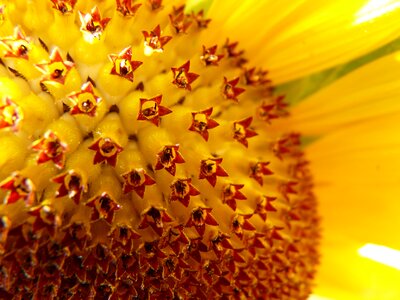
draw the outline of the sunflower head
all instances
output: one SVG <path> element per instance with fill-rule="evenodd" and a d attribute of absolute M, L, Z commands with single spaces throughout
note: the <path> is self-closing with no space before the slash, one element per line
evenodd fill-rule
<path fill-rule="evenodd" d="M 0 40 L 0 194 L 3 200 L 0 209 L 0 299 L 18 295 L 24 299 L 267 299 L 305 299 L 310 291 L 317 261 L 318 220 L 310 173 L 299 142 L 299 135 L 284 127 L 274 126 L 274 119 L 288 117 L 283 96 L 275 96 L 266 71 L 256 66 L 249 66 L 238 42 L 213 36 L 210 21 L 203 11 L 191 12 L 182 5 L 159 1 L 88 1 L 51 0 L 39 2 L 8 1 L 1 9 Z"/>

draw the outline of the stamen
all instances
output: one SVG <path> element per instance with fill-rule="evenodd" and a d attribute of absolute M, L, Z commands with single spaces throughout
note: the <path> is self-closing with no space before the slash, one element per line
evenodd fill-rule
<path fill-rule="evenodd" d="M 233 217 L 232 222 L 232 231 L 241 239 L 243 239 L 243 231 L 246 230 L 251 231 L 255 231 L 256 227 L 250 223 L 248 219 L 252 218 L 252 214 L 238 214 Z"/>
<path fill-rule="evenodd" d="M 178 150 L 179 149 L 179 145 L 173 145 L 171 146 L 164 146 L 163 150 L 157 154 L 157 162 L 155 168 L 155 170 L 159 170 L 164 168 L 167 171 L 172 175 L 175 176 L 176 170 L 176 164 L 180 164 L 185 162 L 184 158 L 182 156 Z"/>
<path fill-rule="evenodd" d="M 232 80 L 228 81 L 226 77 L 224 77 L 224 82 L 222 86 L 222 92 L 225 99 L 232 100 L 236 102 L 240 101 L 236 98 L 245 91 L 245 90 L 246 89 L 237 87 L 235 86 L 239 83 L 239 79 L 241 78 L 238 77 Z"/>
<path fill-rule="evenodd" d="M 169 16 L 171 24 L 175 29 L 177 34 L 186 33 L 188 29 L 191 25 L 192 24 L 192 20 L 190 17 L 190 15 L 186 15 L 184 12 L 185 5 L 183 5 L 177 8 L 173 7 L 173 12 Z"/>
<path fill-rule="evenodd" d="M 173 38 L 170 36 L 161 36 L 161 32 L 160 25 L 157 25 L 153 30 L 149 32 L 145 31 L 142 31 L 144 38 L 144 53 L 147 57 L 151 55 L 155 52 L 161 53 L 165 50 L 164 49 L 163 47 Z"/>
<path fill-rule="evenodd" d="M 137 195 L 141 198 L 143 198 L 145 191 L 145 186 L 150 185 L 152 185 L 156 183 L 150 176 L 146 174 L 146 171 L 142 168 L 135 168 L 137 169 L 132 169 L 132 170 L 121 175 L 124 179 L 123 190 L 124 193 L 128 193 L 132 191 L 135 191 Z"/>
<path fill-rule="evenodd" d="M 52 52 L 50 56 L 50 62 L 43 64 L 37 64 L 36 67 L 44 74 L 43 79 L 40 81 L 44 83 L 49 82 L 56 82 L 62 84 L 64 84 L 67 76 L 70 70 L 74 67 L 74 63 L 67 60 L 64 61 L 61 56 L 60 50 L 56 47 Z"/>
<path fill-rule="evenodd" d="M 9 57 L 20 58 L 27 60 L 29 59 L 28 53 L 29 53 L 31 46 L 30 47 L 31 43 L 30 40 L 26 37 L 21 28 L 17 27 L 14 30 L 14 36 L 12 37 L 4 38 L 0 39 L 0 44 L 4 45 L 6 48 L 6 52 L 5 57 Z"/>
<path fill-rule="evenodd" d="M 178 179 L 172 182 L 170 186 L 171 190 L 170 200 L 173 201 L 178 201 L 182 203 L 185 207 L 188 207 L 190 201 L 190 197 L 199 195 L 200 193 L 191 183 L 192 180 L 189 178 L 185 178 L 187 179 Z"/>
<path fill-rule="evenodd" d="M 193 73 L 189 73 L 190 66 L 190 62 L 189 60 L 181 66 L 177 68 L 171 68 L 171 69 L 173 73 L 173 77 L 174 79 L 172 83 L 176 85 L 178 88 L 182 88 L 191 91 L 191 83 L 196 80 L 199 76 L 198 74 Z"/>
<path fill-rule="evenodd" d="M 192 227 L 194 226 L 196 230 L 201 237 L 204 235 L 206 225 L 217 226 L 219 225 L 215 218 L 211 215 L 212 208 L 210 208 L 198 207 L 192 211 L 191 216 L 187 223 L 186 223 L 185 227 Z"/>
<path fill-rule="evenodd" d="M 243 193 L 238 190 L 243 189 L 244 185 L 242 184 L 228 184 L 223 187 L 222 194 L 222 202 L 227 204 L 235 212 L 237 207 L 236 200 L 246 200 L 247 198 Z"/>
<path fill-rule="evenodd" d="M 84 36 L 84 38 L 87 42 L 92 43 L 96 40 L 94 39 L 100 40 L 101 37 L 107 25 L 111 18 L 101 18 L 100 10 L 96 5 L 90 12 L 85 14 L 79 11 L 79 14 L 81 23 L 81 27 L 80 29 Z"/>
<path fill-rule="evenodd" d="M 72 13 L 74 8 L 77 1 L 78 0 L 51 0 L 53 4 L 53 8 L 57 10 L 63 14 L 64 15 L 70 14 Z"/>
<path fill-rule="evenodd" d="M 142 4 L 140 3 L 138 3 L 134 4 L 135 0 L 116 0 L 116 4 L 117 6 L 116 10 L 122 15 L 125 17 L 133 17 Z"/>
<path fill-rule="evenodd" d="M 0 130 L 8 128 L 14 131 L 17 131 L 21 122 L 23 118 L 23 114 L 22 111 L 18 105 L 9 98 L 7 97 L 3 99 L 3 105 L 0 105 Z"/>
<path fill-rule="evenodd" d="M 252 117 L 247 117 L 249 118 L 243 119 L 244 120 L 234 122 L 233 128 L 234 134 L 233 136 L 235 140 L 242 144 L 247 148 L 248 147 L 248 143 L 247 138 L 249 138 L 253 137 L 257 135 L 257 133 L 249 128 L 253 119 Z"/>
<path fill-rule="evenodd" d="M 75 204 L 79 204 L 81 198 L 83 193 L 87 192 L 87 183 L 85 183 L 83 178 L 78 172 L 73 170 L 70 170 L 57 176 L 52 179 L 53 182 L 60 184 L 60 186 L 56 192 L 56 198 L 67 196 L 75 202 Z"/>
<path fill-rule="evenodd" d="M 142 65 L 142 62 L 138 61 L 133 61 L 132 58 L 132 47 L 130 46 L 123 50 L 117 55 L 113 54 L 109 55 L 109 57 L 113 64 L 110 74 L 117 75 L 121 77 L 125 78 L 132 82 L 133 82 L 134 76 L 133 72 L 141 65 Z"/>
<path fill-rule="evenodd" d="M 157 208 L 152 206 L 148 209 L 142 213 L 142 220 L 138 227 L 140 229 L 144 229 L 150 226 L 159 236 L 161 236 L 164 230 L 164 223 L 168 223 L 173 221 L 173 219 L 166 213 L 165 209 Z"/>
<path fill-rule="evenodd" d="M 156 10 L 162 7 L 162 0 L 148 0 L 149 4 L 150 3 L 152 10 Z"/>
<path fill-rule="evenodd" d="M 32 149 L 39 152 L 37 160 L 38 164 L 44 163 L 51 160 L 59 169 L 63 169 L 65 162 L 65 154 L 68 148 L 66 144 L 61 141 L 55 133 L 51 131 L 46 131 L 43 137 L 33 142 Z"/>
<path fill-rule="evenodd" d="M 261 176 L 271 175 L 274 173 L 266 167 L 271 163 L 269 162 L 258 162 L 256 163 L 251 163 L 250 166 L 250 173 L 249 177 L 252 178 L 254 178 L 260 185 L 261 187 L 263 184 L 263 177 Z"/>
<path fill-rule="evenodd" d="M 79 114 L 83 114 L 87 115 L 91 117 L 95 116 L 98 104 L 102 99 L 94 93 L 94 88 L 92 83 L 89 81 L 82 85 L 80 92 L 74 93 L 67 97 L 72 100 L 75 104 L 70 111 L 71 115 Z"/>
<path fill-rule="evenodd" d="M 91 221 L 95 221 L 99 219 L 103 219 L 109 223 L 110 224 L 112 224 L 115 212 L 121 208 L 121 207 L 116 201 L 112 199 L 110 195 L 105 192 L 104 191 L 101 195 L 93 197 L 87 201 L 86 206 L 91 207 L 92 207 L 93 211 L 92 210 Z"/>
<path fill-rule="evenodd" d="M 217 48 L 219 46 L 215 45 L 209 48 L 206 48 L 203 44 L 203 53 L 201 57 L 200 55 L 200 58 L 206 66 L 211 66 L 209 65 L 218 66 L 219 61 L 225 56 L 222 54 L 216 54 Z"/>
<path fill-rule="evenodd" d="M 216 183 L 217 179 L 217 176 L 225 177 L 229 176 L 226 172 L 220 165 L 223 159 L 221 158 L 208 158 L 210 159 L 203 160 L 201 161 L 199 179 L 204 179 L 204 178 L 214 187 Z"/>
<path fill-rule="evenodd" d="M 191 16 L 192 18 L 196 23 L 199 28 L 204 29 L 208 27 L 208 25 L 211 21 L 211 19 L 205 19 L 204 16 L 204 10 L 200 10 L 200 11 L 196 13 L 194 12 L 193 11 Z"/>
<path fill-rule="evenodd" d="M 211 107 L 207 109 L 199 112 L 192 112 L 192 118 L 193 118 L 191 126 L 189 129 L 191 131 L 195 131 L 199 133 L 206 141 L 208 141 L 209 135 L 208 129 L 211 129 L 216 127 L 220 124 L 214 120 L 210 118 L 211 114 L 212 114 L 213 108 Z"/>
<path fill-rule="evenodd" d="M 154 125 L 159 126 L 160 122 L 162 116 L 169 114 L 173 111 L 165 107 L 160 105 L 160 104 L 162 100 L 162 95 L 160 95 L 149 99 L 141 98 L 140 101 L 140 109 L 137 120 L 146 120 L 152 122 Z"/>
<path fill-rule="evenodd" d="M 7 195 L 4 200 L 4 204 L 11 204 L 16 202 L 22 198 L 27 206 L 32 205 L 35 200 L 35 187 L 33 183 L 29 178 L 25 177 L 17 172 L 15 172 L 1 182 L 0 183 L 0 188 L 8 191 Z"/>
<path fill-rule="evenodd" d="M 258 71 L 255 67 L 250 69 L 245 68 L 244 73 L 244 74 L 246 85 L 257 86 L 264 85 L 270 82 L 270 81 L 267 77 L 268 71 L 265 71 L 261 69 L 258 69 Z"/>
<path fill-rule="evenodd" d="M 100 138 L 90 146 L 89 147 L 90 150 L 96 151 L 93 162 L 95 164 L 103 163 L 104 162 L 114 167 L 115 167 L 117 159 L 118 154 L 123 151 L 123 148 L 115 142 L 113 141 L 109 138 Z"/>

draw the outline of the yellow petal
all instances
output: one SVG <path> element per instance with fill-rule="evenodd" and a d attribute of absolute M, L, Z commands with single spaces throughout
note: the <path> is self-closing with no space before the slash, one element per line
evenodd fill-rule
<path fill-rule="evenodd" d="M 359 256 L 357 250 L 365 244 L 372 243 L 400 250 L 400 236 L 398 232 L 400 225 L 399 213 L 400 209 L 400 134 L 400 113 L 367 121 L 341 129 L 315 142 L 308 147 L 307 153 L 315 179 L 315 191 L 320 201 L 320 213 L 323 217 L 322 225 L 324 230 L 322 246 L 322 263 L 317 279 L 316 293 L 334 299 L 400 299 L 400 291 L 398 287 L 400 271 Z"/>
<path fill-rule="evenodd" d="M 349 1 L 345 0 L 329 1 L 283 0 L 285 1 L 246 1 L 242 4 L 238 1 L 214 1 L 209 14 L 213 21 L 216 34 L 221 34 L 217 29 L 222 27 L 230 32 L 232 37 L 241 37 L 242 46 L 249 50 L 248 55 L 253 62 L 268 69 L 275 83 L 283 82 L 298 78 L 350 60 L 381 46 L 399 36 L 400 24 L 398 20 L 400 16 L 400 6 L 397 0 L 359 0 Z"/>
<path fill-rule="evenodd" d="M 345 127 L 351 124 L 368 120 L 377 116 L 387 116 L 400 111 L 400 101 L 398 100 L 400 93 L 400 69 L 399 54 L 395 54 L 384 57 L 353 72 L 318 92 L 294 107 L 291 111 L 292 117 L 290 121 L 295 129 L 306 135 L 318 135 L 322 134 Z"/>

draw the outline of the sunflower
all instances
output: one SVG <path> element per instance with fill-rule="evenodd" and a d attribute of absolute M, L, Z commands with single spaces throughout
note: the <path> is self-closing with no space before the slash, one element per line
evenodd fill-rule
<path fill-rule="evenodd" d="M 350 179 L 334 180 L 340 172 L 357 175 L 359 185 L 365 182 L 357 170 L 366 170 L 366 160 L 345 156 L 346 152 L 373 145 L 363 131 L 376 125 L 393 130 L 395 120 L 384 117 L 395 110 L 395 104 L 374 110 L 373 100 L 379 86 L 392 97 L 395 93 L 395 81 L 390 73 L 369 82 L 370 68 L 383 71 L 396 57 L 385 57 L 336 81 L 342 75 L 380 56 L 375 52 L 398 36 L 398 6 L 396 2 L 363 1 L 322 3 L 315 1 L 285 1 L 281 3 L 246 1 L 110 1 L 45 0 L 39 1 L 5 1 L 0 7 L 0 145 L 0 195 L 3 199 L 0 209 L 0 298 L 12 299 L 306 299 L 311 293 L 319 259 L 320 224 L 315 193 L 319 196 L 326 228 L 322 247 L 323 261 L 315 297 L 357 294 L 329 281 L 338 274 L 355 254 L 337 255 L 334 251 L 349 251 L 351 245 L 342 237 L 350 222 L 341 222 L 331 206 L 342 200 L 342 209 L 357 207 L 348 190 Z M 392 247 L 391 234 L 368 241 Z M 368 240 L 351 222 L 354 232 L 347 239 Z M 344 246 L 335 248 L 328 244 L 337 237 Z M 359 94 L 348 87 L 360 81 Z M 344 71 L 334 73 L 337 64 L 343 64 Z M 348 172 L 350 161 L 355 166 Z M 330 263 L 339 257 L 340 263 Z"/>

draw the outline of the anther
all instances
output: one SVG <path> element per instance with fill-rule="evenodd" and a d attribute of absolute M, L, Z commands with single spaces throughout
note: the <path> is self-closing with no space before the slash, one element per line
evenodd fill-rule
<path fill-rule="evenodd" d="M 208 129 L 211 129 L 216 127 L 220 124 L 214 120 L 210 118 L 211 114 L 212 114 L 213 108 L 211 107 L 207 109 L 199 112 L 192 112 L 192 123 L 190 128 L 189 129 L 190 131 L 194 131 L 199 133 L 204 139 L 204 140 L 208 141 L 209 135 Z"/>
<path fill-rule="evenodd" d="M 203 44 L 203 52 L 201 56 L 200 57 L 201 61 L 207 66 L 212 66 L 210 65 L 217 66 L 218 66 L 219 61 L 225 56 L 222 54 L 216 54 L 217 49 L 217 45 L 215 45 L 209 48 L 206 48 Z"/>
<path fill-rule="evenodd" d="M 75 202 L 75 204 L 79 204 L 81 198 L 83 193 L 87 191 L 87 185 L 84 181 L 83 177 L 76 171 L 70 170 L 57 176 L 52 179 L 53 182 L 60 184 L 60 186 L 56 192 L 56 198 L 67 196 Z"/>
<path fill-rule="evenodd" d="M 91 220 L 94 221 L 99 219 L 103 219 L 109 223 L 111 225 L 114 217 L 114 213 L 122 207 L 114 200 L 111 197 L 108 193 L 104 192 L 103 193 L 88 200 L 86 204 L 86 206 L 90 207 L 94 210 L 92 210 Z"/>
<path fill-rule="evenodd" d="M 96 151 L 93 162 L 95 164 L 106 162 L 108 164 L 114 167 L 115 167 L 117 159 L 118 154 L 123 151 L 123 148 L 115 142 L 109 138 L 100 138 L 92 144 L 89 148 L 91 150 Z"/>
<path fill-rule="evenodd" d="M 59 138 L 54 132 L 50 131 L 46 131 L 43 137 L 33 142 L 32 149 L 39 152 L 37 160 L 38 164 L 44 163 L 51 160 L 59 169 L 63 169 L 65 162 L 65 154 L 68 148 L 66 144 L 62 142 Z"/>
<path fill-rule="evenodd" d="M 172 175 L 174 176 L 176 172 L 176 164 L 180 164 L 185 162 L 184 158 L 182 156 L 178 150 L 179 150 L 179 145 L 173 145 L 171 146 L 164 146 L 163 150 L 157 154 L 157 162 L 155 166 L 155 170 L 159 170 L 163 168 L 167 171 Z"/>
<path fill-rule="evenodd" d="M 248 143 L 247 139 L 256 136 L 257 134 L 255 131 L 249 128 L 251 124 L 253 119 L 252 117 L 247 117 L 249 118 L 243 119 L 244 120 L 234 122 L 233 127 L 233 136 L 235 140 L 242 144 L 247 148 L 248 147 Z"/>
<path fill-rule="evenodd" d="M 53 4 L 53 8 L 57 10 L 63 14 L 64 15 L 72 13 L 77 0 L 51 0 Z"/>
<path fill-rule="evenodd" d="M 81 23 L 81 27 L 80 29 L 84 35 L 85 39 L 89 42 L 93 42 L 94 39 L 100 39 L 107 25 L 111 18 L 102 18 L 100 12 L 99 8 L 96 6 L 94 6 L 90 13 L 83 13 L 79 11 L 79 14 Z"/>
<path fill-rule="evenodd" d="M 135 5 L 135 0 L 116 0 L 116 5 L 117 5 L 116 9 L 122 16 L 127 17 L 133 17 L 142 4 L 140 3 L 136 3 Z"/>
<path fill-rule="evenodd" d="M 109 57 L 113 64 L 110 74 L 117 75 L 130 81 L 133 82 L 134 78 L 134 74 L 133 73 L 141 64 L 142 66 L 142 62 L 132 60 L 132 47 L 130 46 L 121 51 L 118 55 L 113 54 L 109 55 Z"/>
<path fill-rule="evenodd" d="M 196 196 L 200 194 L 200 193 L 191 183 L 191 179 L 189 178 L 185 178 L 187 179 L 178 179 L 172 182 L 170 186 L 171 190 L 170 200 L 173 201 L 178 201 L 182 203 L 185 207 L 188 207 L 191 195 L 192 196 Z"/>
<path fill-rule="evenodd" d="M 239 101 L 237 97 L 245 91 L 245 89 L 243 88 L 236 87 L 239 82 L 239 77 L 229 81 L 228 80 L 225 76 L 224 78 L 224 82 L 222 86 L 222 93 L 225 99 L 232 100 L 236 102 L 240 102 Z"/>
<path fill-rule="evenodd" d="M 4 104 L 0 105 L 0 130 L 8 128 L 14 131 L 17 131 L 20 123 L 23 118 L 23 114 L 22 111 L 18 105 L 13 101 L 9 98 L 7 97 L 2 100 Z"/>
<path fill-rule="evenodd" d="M 83 114 L 87 115 L 91 117 L 95 116 L 98 104 L 102 99 L 94 93 L 94 87 L 92 83 L 88 81 L 81 86 L 81 91 L 72 94 L 67 97 L 72 100 L 76 104 L 70 109 L 70 115 Z"/>
<path fill-rule="evenodd" d="M 173 38 L 170 36 L 161 36 L 161 32 L 160 25 L 157 25 L 153 30 L 149 32 L 145 31 L 142 31 L 144 38 L 144 47 L 145 47 L 144 51 L 145 55 L 149 56 L 150 55 L 154 52 L 162 53 L 164 50 L 164 46 Z"/>
<path fill-rule="evenodd" d="M 237 206 L 236 201 L 239 200 L 246 200 L 247 198 L 243 193 L 238 190 L 243 189 L 244 185 L 242 184 L 228 184 L 223 187 L 222 192 L 222 202 L 227 204 L 230 208 L 235 211 Z"/>
<path fill-rule="evenodd" d="M 67 60 L 64 61 L 61 56 L 61 54 L 58 48 L 55 48 L 52 52 L 50 56 L 50 62 L 43 64 L 37 64 L 36 66 L 44 75 L 41 81 L 45 83 L 48 82 L 56 82 L 62 84 L 64 84 L 67 76 L 71 68 L 74 67 L 74 63 Z"/>
<path fill-rule="evenodd" d="M 35 200 L 35 187 L 33 183 L 29 178 L 25 177 L 17 172 L 15 172 L 1 182 L 0 183 L 0 189 L 7 190 L 8 192 L 4 200 L 4 204 L 11 204 L 16 202 L 22 198 L 28 206 L 32 204 Z"/>
<path fill-rule="evenodd" d="M 30 40 L 26 37 L 21 28 L 17 27 L 14 30 L 14 35 L 13 37 L 1 38 L 0 40 L 0 44 L 3 44 L 6 48 L 6 52 L 5 57 L 9 57 L 20 58 L 28 60 L 29 58 L 28 54 L 30 50 Z"/>
<path fill-rule="evenodd" d="M 249 177 L 252 178 L 254 178 L 262 187 L 263 183 L 263 176 L 271 175 L 274 173 L 269 169 L 266 167 L 271 163 L 269 162 L 257 162 L 255 163 L 251 163 L 250 166 L 250 173 Z"/>
<path fill-rule="evenodd" d="M 141 98 L 140 101 L 140 110 L 138 115 L 137 120 L 146 120 L 152 122 L 154 125 L 159 126 L 162 115 L 163 116 L 171 113 L 172 111 L 166 107 L 160 105 L 162 100 L 162 95 L 158 95 L 158 96 L 149 99 Z"/>
<path fill-rule="evenodd" d="M 199 179 L 206 179 L 214 188 L 215 184 L 216 186 L 217 176 L 225 177 L 229 176 L 228 175 L 224 169 L 220 165 L 223 159 L 221 158 L 208 158 L 210 159 L 203 160 L 201 161 Z"/>
<path fill-rule="evenodd" d="M 124 179 L 123 190 L 124 193 L 128 193 L 132 191 L 135 191 L 137 195 L 141 198 L 143 198 L 145 191 L 146 186 L 155 184 L 156 183 L 146 172 L 143 168 L 135 168 L 130 171 L 125 173 L 121 175 Z"/>
<path fill-rule="evenodd" d="M 191 83 L 196 80 L 199 76 L 198 74 L 192 73 L 189 72 L 190 66 L 190 62 L 189 60 L 181 66 L 177 68 L 171 68 L 171 69 L 173 73 L 173 77 L 174 79 L 172 83 L 176 85 L 178 88 L 182 88 L 191 91 L 192 87 L 191 88 Z"/>

